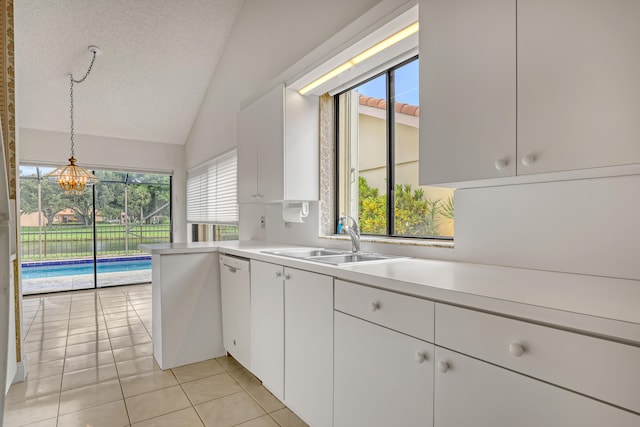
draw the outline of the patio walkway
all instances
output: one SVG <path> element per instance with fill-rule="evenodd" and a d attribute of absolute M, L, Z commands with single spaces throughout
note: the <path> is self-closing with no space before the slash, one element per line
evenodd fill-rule
<path fill-rule="evenodd" d="M 65 276 L 51 277 L 47 278 L 25 279 L 22 280 L 22 293 L 26 295 L 53 292 L 66 290 L 89 289 L 93 288 L 93 274 L 83 274 L 85 275 Z M 147 270 L 140 270 L 119 272 L 101 273 L 98 276 L 98 287 L 105 287 L 117 285 L 151 283 L 151 269 Z"/>

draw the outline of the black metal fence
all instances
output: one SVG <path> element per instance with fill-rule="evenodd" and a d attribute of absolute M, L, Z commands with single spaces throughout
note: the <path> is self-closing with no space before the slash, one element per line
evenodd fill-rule
<path fill-rule="evenodd" d="M 170 242 L 171 224 L 139 224 L 127 226 L 118 224 L 97 224 L 96 226 L 96 237 L 94 242 L 94 231 L 93 226 L 76 225 L 54 225 L 42 227 L 22 227 L 20 235 L 21 239 L 21 260 L 26 261 L 65 259 L 93 258 L 94 248 L 97 256 L 137 255 L 145 252 L 138 249 L 138 244 L 161 243 Z"/>

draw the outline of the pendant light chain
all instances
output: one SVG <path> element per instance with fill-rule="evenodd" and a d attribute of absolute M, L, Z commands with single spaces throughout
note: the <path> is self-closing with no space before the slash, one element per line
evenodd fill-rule
<path fill-rule="evenodd" d="M 93 56 L 90 64 L 86 73 L 82 79 L 78 80 L 74 80 L 73 76 L 74 75 L 70 74 L 70 129 L 71 151 L 71 158 L 74 158 L 74 150 L 75 146 L 74 141 L 74 99 L 73 95 L 74 83 L 81 83 L 85 81 L 89 75 L 91 71 L 96 58 L 96 51 L 93 51 Z"/>
<path fill-rule="evenodd" d="M 59 167 L 44 176 L 51 182 L 57 183 L 67 196 L 78 196 L 82 195 L 85 188 L 95 185 L 99 180 L 94 174 L 77 164 L 74 155 L 75 148 L 74 133 L 74 84 L 78 84 L 84 82 L 89 75 L 91 71 L 97 56 L 100 52 L 99 48 L 95 46 L 89 46 L 89 51 L 93 54 L 90 65 L 82 78 L 78 80 L 74 79 L 72 74 L 70 74 L 70 130 L 71 154 L 68 165 Z"/>

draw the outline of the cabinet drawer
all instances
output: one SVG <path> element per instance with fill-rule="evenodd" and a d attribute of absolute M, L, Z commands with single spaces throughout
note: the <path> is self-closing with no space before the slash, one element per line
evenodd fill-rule
<path fill-rule="evenodd" d="M 627 427 L 637 427 L 640 423 L 640 416 L 633 413 L 569 391 L 458 353 L 436 346 L 436 356 L 434 416 L 434 425 L 440 427 L 512 427 L 600 427 L 604 426 Z"/>
<path fill-rule="evenodd" d="M 430 301 L 343 281 L 335 280 L 335 309 L 426 341 L 433 342 L 434 334 L 434 303 Z"/>
<path fill-rule="evenodd" d="M 640 348 L 566 331 L 443 304 L 436 304 L 436 314 L 435 341 L 437 345 L 455 350 L 460 352 L 602 400 L 640 413 Z"/>

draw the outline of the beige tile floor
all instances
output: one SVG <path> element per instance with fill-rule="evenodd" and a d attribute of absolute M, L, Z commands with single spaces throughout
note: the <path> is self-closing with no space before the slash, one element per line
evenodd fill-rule
<path fill-rule="evenodd" d="M 24 345 L 29 368 L 28 381 L 12 385 L 6 399 L 4 422 L 5 427 L 33 426 L 44 427 L 90 426 L 94 427 L 153 426 L 188 427 L 193 426 L 294 427 L 306 425 L 261 385 L 259 381 L 231 357 L 223 357 L 164 371 L 160 370 L 152 355 L 151 330 L 151 285 L 131 286 L 28 297 L 24 299 L 24 323 L 27 329 Z"/>

